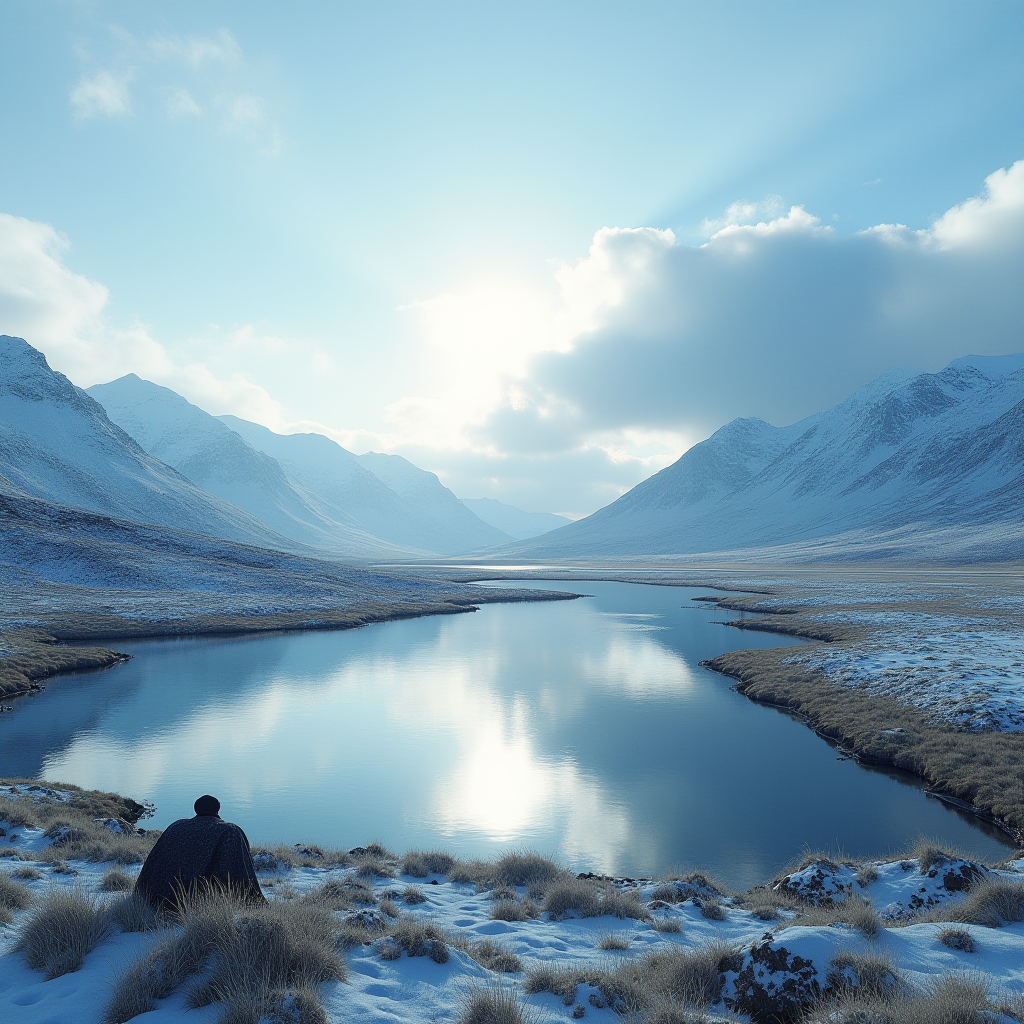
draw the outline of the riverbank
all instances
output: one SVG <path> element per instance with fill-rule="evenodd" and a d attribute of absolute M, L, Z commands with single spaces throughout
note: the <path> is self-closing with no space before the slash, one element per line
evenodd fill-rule
<path fill-rule="evenodd" d="M 659 880 L 574 875 L 555 861 L 522 851 L 490 861 L 461 861 L 440 851 L 394 854 L 377 844 L 340 852 L 304 842 L 253 851 L 268 907 L 260 909 L 207 901 L 178 918 L 159 919 L 126 894 L 157 833 L 141 829 L 145 807 L 114 795 L 19 780 L 0 780 L 0 1019 L 36 1024 L 118 1024 L 142 1013 L 154 1024 L 206 1024 L 215 1020 L 304 1024 L 346 1021 L 377 1024 L 437 1019 L 470 1024 L 523 1024 L 540 1019 L 592 1019 L 599 1022 L 818 1021 L 868 997 L 921 1011 L 910 1020 L 938 1020 L 953 1000 L 966 1024 L 1013 1024 L 1024 1019 L 1024 859 L 987 866 L 925 844 L 894 859 L 854 862 L 812 853 L 752 890 L 736 894 L 703 873 L 676 874 Z M 223 963 L 241 955 L 246 970 L 225 978 Z M 968 971 L 972 985 L 956 987 Z"/>
<path fill-rule="evenodd" d="M 473 612 L 482 604 L 573 599 L 576 595 L 544 591 L 474 587 L 433 577 L 395 576 L 399 584 L 392 593 L 360 593 L 358 586 L 293 588 L 289 593 L 234 588 L 227 591 L 139 591 L 64 585 L 16 578 L 0 599 L 0 700 L 37 692 L 44 680 L 59 674 L 112 667 L 128 659 L 127 655 L 94 643 L 188 635 L 205 636 L 269 633 L 303 630 L 355 628 L 369 624 L 430 615 L 446 615 Z"/>
<path fill-rule="evenodd" d="M 1016 570 L 960 569 L 924 572 L 872 570 L 662 569 L 655 571 L 545 567 L 543 571 L 458 570 L 452 578 L 469 580 L 517 578 L 585 581 L 589 579 L 714 589 L 723 596 L 697 598 L 732 614 L 722 622 L 727 627 L 801 637 L 810 642 L 797 651 L 782 649 L 738 650 L 710 660 L 707 666 L 735 680 L 735 689 L 750 699 L 794 713 L 812 729 L 865 763 L 909 772 L 964 811 L 992 823 L 1019 842 L 1024 834 L 1024 636 L 1019 625 L 1024 615 L 1024 577 Z"/>

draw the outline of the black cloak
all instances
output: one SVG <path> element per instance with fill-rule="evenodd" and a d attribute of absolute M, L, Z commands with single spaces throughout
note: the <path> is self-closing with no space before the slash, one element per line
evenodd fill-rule
<path fill-rule="evenodd" d="M 206 814 L 177 820 L 167 827 L 150 852 L 137 879 L 134 891 L 159 908 L 172 909 L 183 894 L 201 887 L 204 883 L 227 887 L 242 898 L 255 902 L 265 902 L 256 874 L 247 837 L 240 827 L 215 815 Z"/>

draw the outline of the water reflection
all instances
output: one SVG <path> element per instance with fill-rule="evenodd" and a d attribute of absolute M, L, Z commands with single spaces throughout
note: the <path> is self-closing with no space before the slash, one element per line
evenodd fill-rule
<path fill-rule="evenodd" d="M 695 589 L 590 582 L 557 586 L 594 595 L 575 602 L 486 606 L 477 613 L 395 622 L 352 631 L 124 644 L 136 658 L 114 670 L 58 680 L 0 720 L 0 771 L 125 792 L 157 802 L 159 826 L 187 811 L 198 792 L 214 791 L 253 838 L 265 841 L 314 841 L 348 847 L 377 838 L 395 847 L 442 846 L 467 855 L 491 855 L 499 846 L 527 844 L 559 855 L 581 869 L 649 874 L 679 863 L 711 867 L 737 886 L 761 880 L 804 846 L 841 845 L 852 852 L 879 853 L 924 833 L 938 834 L 987 856 L 1001 850 L 1000 844 L 915 789 L 841 761 L 809 730 L 778 713 L 754 706 L 697 663 L 731 648 L 793 643 L 785 638 L 723 628 L 709 608 L 691 609 Z"/>

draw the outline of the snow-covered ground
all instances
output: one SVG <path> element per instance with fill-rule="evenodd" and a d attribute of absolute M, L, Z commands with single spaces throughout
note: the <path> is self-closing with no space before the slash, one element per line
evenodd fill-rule
<path fill-rule="evenodd" d="M 454 944 L 442 964 L 427 956 L 385 958 L 386 938 L 347 951 L 348 980 L 321 986 L 320 993 L 330 1021 L 387 1022 L 455 1021 L 473 987 L 500 985 L 512 991 L 544 1020 L 581 1018 L 610 1022 L 622 1019 L 596 987 L 581 983 L 570 1001 L 546 992 L 527 994 L 527 973 L 540 966 L 608 971 L 655 951 L 723 942 L 739 950 L 733 968 L 723 973 L 722 997 L 711 1011 L 725 1020 L 751 1020 L 736 1008 L 737 993 L 754 987 L 767 994 L 791 977 L 803 985 L 824 985 L 832 958 L 845 952 L 887 955 L 909 986 L 925 987 L 940 977 L 965 971 L 988 978 L 994 999 L 1024 993 L 1024 924 L 962 925 L 975 941 L 973 953 L 951 948 L 938 940 L 943 924 L 913 921 L 922 911 L 965 899 L 967 887 L 994 877 L 1024 883 L 1024 861 L 1014 861 L 997 870 L 956 860 L 937 860 L 922 872 L 916 859 L 853 867 L 816 862 L 781 879 L 778 890 L 812 904 L 828 906 L 852 895 L 871 902 L 882 917 L 882 927 L 872 938 L 845 924 L 781 927 L 792 914 L 783 910 L 783 921 L 767 922 L 742 907 L 743 897 L 722 899 L 722 920 L 709 919 L 700 908 L 707 891 L 697 884 L 618 880 L 620 889 L 636 891 L 651 920 L 622 920 L 611 916 L 554 920 L 546 913 L 531 921 L 494 920 L 495 893 L 470 884 L 453 884 L 445 876 L 376 878 L 371 885 L 377 902 L 391 898 L 401 912 L 432 923 L 470 944 L 489 939 L 520 959 L 522 970 L 496 976 Z M 83 967 L 49 981 L 11 948 L 31 908 L 15 912 L 13 922 L 0 928 L 0 1020 L 20 1024 L 87 1024 L 100 1021 L 115 978 L 167 933 L 113 934 L 86 956 Z M 351 869 L 287 867 L 262 856 L 264 888 L 270 898 L 292 898 L 325 882 L 349 876 Z M 113 865 L 71 861 L 70 871 L 39 861 L 40 877 L 20 881 L 38 897 L 53 887 L 76 887 L 111 902 L 121 894 L 99 892 L 100 879 Z M 217 1021 L 219 1006 L 188 1010 L 183 986 L 141 1019 L 157 1024 Z M 23 852 L 28 860 L 1 859 L 0 870 L 9 873 L 30 866 L 48 842 L 39 829 L 14 828 L 3 822 L 4 840 Z M 607 951 L 600 945 L 613 935 L 627 948 Z M 406 886 L 416 887 L 423 901 L 405 901 Z M 380 909 L 369 904 L 362 914 L 385 921 Z M 24 787 L 0 794 L 32 799 Z M 990 1021 L 1011 1023 L 1015 1017 L 992 1014 Z M 678 931 L 662 930 L 669 921 Z"/>
<path fill-rule="evenodd" d="M 774 593 L 748 605 L 756 610 L 797 612 L 788 625 L 814 624 L 838 629 L 836 642 L 802 648 L 786 660 L 817 668 L 834 682 L 892 698 L 926 712 L 932 719 L 972 730 L 988 729 L 1010 731 L 1024 730 L 1024 584 L 1014 576 L 919 578 L 884 575 L 879 578 L 852 574 L 848 576 L 821 576 L 800 580 L 758 580 L 759 585 L 770 585 Z"/>

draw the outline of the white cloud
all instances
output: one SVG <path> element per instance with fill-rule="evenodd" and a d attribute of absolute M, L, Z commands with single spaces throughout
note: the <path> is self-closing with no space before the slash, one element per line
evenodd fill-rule
<path fill-rule="evenodd" d="M 50 225 L 0 213 L 0 333 L 23 338 L 46 355 L 50 365 L 83 387 L 111 380 L 130 371 L 174 389 L 195 403 L 216 412 L 230 412 L 281 428 L 288 423 L 282 407 L 262 388 L 237 371 L 218 374 L 201 359 L 191 358 L 189 352 L 171 351 L 155 340 L 144 325 L 114 326 L 104 316 L 110 293 L 105 286 L 71 270 L 63 260 L 70 243 Z"/>
<path fill-rule="evenodd" d="M 195 68 L 211 62 L 234 63 L 241 59 L 241 48 L 228 29 L 222 27 L 214 36 L 190 35 L 186 36 L 172 35 L 153 37 L 148 44 L 148 50 L 156 60 L 181 61 Z"/>
<path fill-rule="evenodd" d="M 167 111 L 169 116 L 175 119 L 190 117 L 197 117 L 202 115 L 202 109 L 187 89 L 174 89 L 167 97 Z"/>
<path fill-rule="evenodd" d="M 84 120 L 99 117 L 122 117 L 131 112 L 131 105 L 128 86 L 132 76 L 130 72 L 117 73 L 101 69 L 90 76 L 83 76 L 70 91 L 70 100 L 76 117 Z"/>

